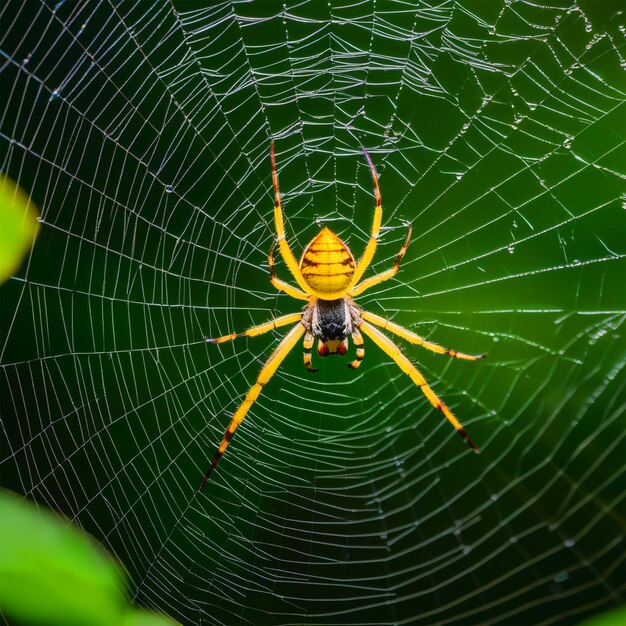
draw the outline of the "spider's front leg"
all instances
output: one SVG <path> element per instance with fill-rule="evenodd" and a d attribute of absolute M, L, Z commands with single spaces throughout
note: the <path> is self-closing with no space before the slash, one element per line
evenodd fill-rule
<path fill-rule="evenodd" d="M 294 313 L 281 316 L 263 324 L 251 327 L 241 333 L 233 333 L 217 338 L 206 338 L 207 343 L 219 344 L 227 342 L 243 336 L 252 337 L 260 335 L 285 325 L 302 320 L 302 313 Z"/>
<path fill-rule="evenodd" d="M 242 403 L 238 408 L 224 434 L 221 442 L 215 453 L 209 468 L 206 472 L 198 488 L 199 492 L 209 479 L 239 426 L 258 397 L 264 385 L 268 382 L 292 348 L 296 345 L 305 332 L 304 326 L 298 322 L 281 341 L 266 362 L 258 376 L 256 383 L 251 387 Z"/>
<path fill-rule="evenodd" d="M 364 320 L 360 326 L 364 333 L 377 344 L 379 348 L 394 360 L 401 370 L 409 376 L 416 386 L 418 386 L 435 409 L 441 412 L 459 434 L 466 443 L 474 452 L 479 453 L 478 447 L 471 441 L 463 427 L 448 407 L 435 393 L 428 384 L 421 373 L 391 340 L 373 326 Z"/>
<path fill-rule="evenodd" d="M 446 348 L 425 339 L 411 331 L 389 320 L 364 310 L 361 315 L 363 319 L 383 329 L 391 332 L 402 338 L 412 344 L 420 346 L 435 353 L 448 355 L 448 356 L 459 359 L 473 361 L 484 359 L 486 354 L 472 355 L 461 352 L 454 349 Z"/>

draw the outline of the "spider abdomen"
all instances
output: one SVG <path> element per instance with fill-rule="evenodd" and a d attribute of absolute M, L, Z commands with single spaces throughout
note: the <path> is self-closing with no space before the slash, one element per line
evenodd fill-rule
<path fill-rule="evenodd" d="M 304 251 L 300 263 L 300 269 L 304 279 L 318 297 L 331 301 L 341 296 L 348 290 L 355 272 L 356 265 L 353 255 L 341 239 L 325 226 L 308 245 Z"/>

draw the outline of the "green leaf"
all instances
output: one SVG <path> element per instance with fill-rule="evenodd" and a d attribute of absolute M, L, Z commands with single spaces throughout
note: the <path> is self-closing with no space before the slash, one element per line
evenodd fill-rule
<path fill-rule="evenodd" d="M 623 626 L 626 622 L 626 607 L 621 607 L 605 612 L 583 622 L 582 626 Z"/>
<path fill-rule="evenodd" d="M 38 214 L 35 206 L 29 197 L 20 187 L 4 174 L 0 174 L 0 284 L 16 273 L 24 257 L 33 245 L 39 229 Z"/>
<path fill-rule="evenodd" d="M 2 489 L 0 496 L 0 610 L 13 620 L 30 623 L 107 625 L 120 624 L 126 605 L 123 578 L 116 563 L 86 535 L 61 518 Z"/>

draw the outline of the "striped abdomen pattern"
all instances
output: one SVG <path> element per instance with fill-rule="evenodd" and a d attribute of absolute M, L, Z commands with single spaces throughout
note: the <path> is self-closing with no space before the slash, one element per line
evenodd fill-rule
<path fill-rule="evenodd" d="M 320 232 L 307 246 L 300 262 L 300 270 L 306 282 L 319 297 L 330 299 L 341 297 L 347 290 L 354 275 L 356 265 L 353 255 L 344 243 L 329 229 L 325 227 Z"/>

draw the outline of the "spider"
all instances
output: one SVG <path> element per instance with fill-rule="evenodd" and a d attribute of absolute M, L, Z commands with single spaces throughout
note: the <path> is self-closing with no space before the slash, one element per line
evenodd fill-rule
<path fill-rule="evenodd" d="M 403 353 L 379 328 L 388 331 L 413 344 L 419 345 L 433 352 L 471 361 L 479 360 L 486 355 L 470 355 L 440 346 L 427 340 L 391 321 L 365 310 L 355 302 L 354 298 L 374 286 L 395 276 L 408 246 L 412 230 L 409 224 L 407 235 L 393 267 L 374 276 L 360 280 L 374 257 L 382 219 L 382 210 L 377 171 L 366 149 L 362 148 L 372 175 L 375 198 L 375 208 L 370 238 L 360 259 L 357 263 L 348 246 L 327 227 L 322 228 L 305 249 L 298 264 L 286 239 L 276 165 L 274 145 L 272 140 L 270 151 L 275 202 L 274 215 L 276 238 L 269 252 L 270 282 L 277 290 L 285 292 L 293 298 L 307 302 L 301 312 L 284 315 L 240 333 L 234 333 L 206 341 L 215 344 L 221 344 L 242 336 L 254 337 L 286 325 L 295 324 L 283 338 L 265 363 L 256 381 L 234 414 L 198 490 L 206 484 L 236 431 L 260 393 L 291 349 L 303 338 L 305 368 L 310 372 L 318 371 L 312 365 L 311 351 L 317 339 L 317 352 L 320 357 L 337 354 L 344 356 L 348 349 L 348 336 L 352 337 L 356 350 L 355 359 L 348 363 L 349 368 L 358 369 L 364 356 L 363 332 L 400 367 L 422 391 L 433 406 L 442 413 L 474 452 L 479 451 L 454 415 L 429 386 L 420 372 Z M 275 276 L 273 251 L 277 241 L 282 257 L 299 287 L 295 287 Z"/>

